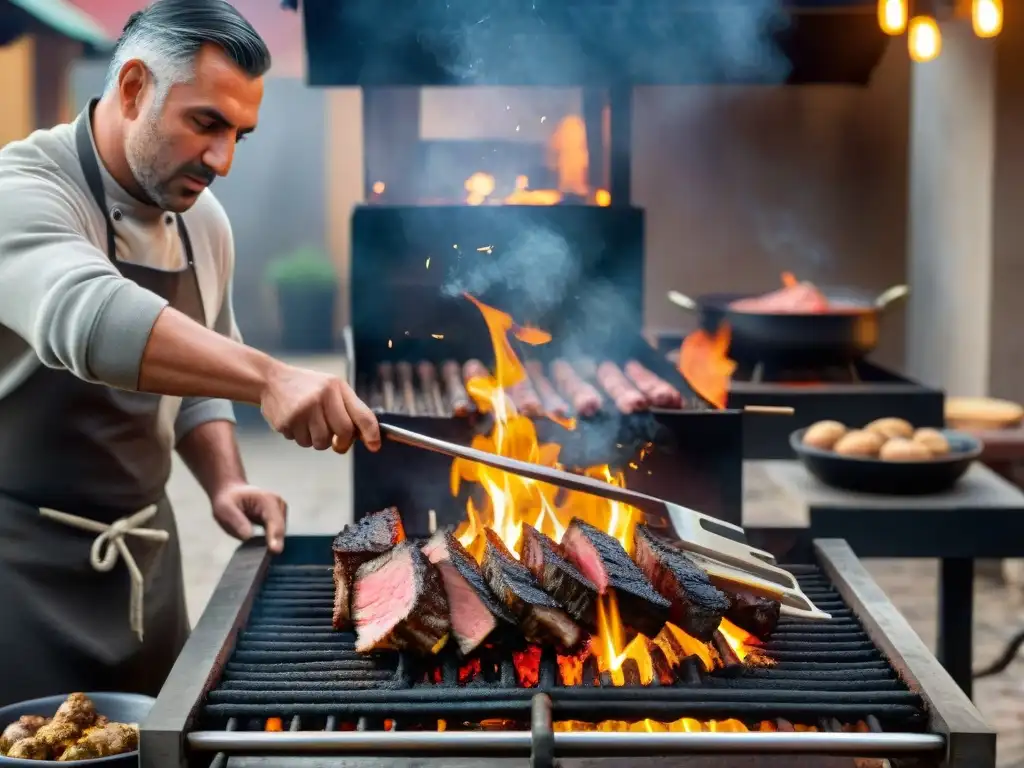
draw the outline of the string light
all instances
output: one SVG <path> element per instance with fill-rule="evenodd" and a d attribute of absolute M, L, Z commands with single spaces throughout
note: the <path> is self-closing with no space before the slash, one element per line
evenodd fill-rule
<path fill-rule="evenodd" d="M 906 31 L 909 13 L 908 0 L 878 0 L 878 18 L 881 29 L 888 35 L 894 36 L 901 35 Z"/>
<path fill-rule="evenodd" d="M 972 24 L 975 34 L 982 38 L 991 38 L 1000 34 L 1003 24 L 1003 7 L 1002 0 L 972 0 Z"/>
<path fill-rule="evenodd" d="M 941 52 L 942 42 L 941 32 L 936 19 L 930 16 L 921 15 L 913 18 L 909 21 L 907 33 L 909 55 L 914 62 L 925 63 L 936 59 Z"/>

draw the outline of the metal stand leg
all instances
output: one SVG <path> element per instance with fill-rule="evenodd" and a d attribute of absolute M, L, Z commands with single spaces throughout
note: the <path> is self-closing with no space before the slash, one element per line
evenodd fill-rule
<path fill-rule="evenodd" d="M 972 696 L 973 612 L 974 560 L 966 558 L 942 559 L 939 583 L 937 656 L 939 661 L 968 697 Z"/>

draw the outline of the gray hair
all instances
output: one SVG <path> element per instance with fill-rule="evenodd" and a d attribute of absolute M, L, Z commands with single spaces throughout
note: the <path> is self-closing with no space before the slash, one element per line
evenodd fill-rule
<path fill-rule="evenodd" d="M 109 91 L 117 87 L 119 74 L 125 63 L 136 58 L 144 63 L 154 78 L 158 89 L 157 100 L 161 102 L 172 85 L 191 81 L 194 73 L 194 59 L 204 44 L 216 44 L 250 77 L 263 76 L 271 66 L 271 56 L 265 42 L 247 20 L 225 0 L 158 0 L 130 16 L 117 43 L 107 73 L 105 89 Z"/>

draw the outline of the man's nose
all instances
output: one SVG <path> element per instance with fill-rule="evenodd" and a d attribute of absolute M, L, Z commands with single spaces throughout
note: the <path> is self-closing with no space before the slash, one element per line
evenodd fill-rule
<path fill-rule="evenodd" d="M 235 144 L 234 140 L 226 135 L 215 139 L 210 145 L 202 158 L 204 165 L 215 172 L 219 176 L 226 176 L 230 170 L 233 159 Z"/>

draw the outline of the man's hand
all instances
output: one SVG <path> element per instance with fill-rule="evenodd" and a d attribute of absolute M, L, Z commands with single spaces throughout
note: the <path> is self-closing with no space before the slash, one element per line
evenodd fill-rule
<path fill-rule="evenodd" d="M 261 398 L 261 409 L 264 417 L 273 429 L 301 446 L 325 450 L 333 446 L 337 452 L 344 453 L 350 448 L 355 439 L 360 438 L 372 452 L 380 449 L 381 437 L 376 417 L 344 381 L 335 376 L 283 364 L 269 373 Z"/>
<path fill-rule="evenodd" d="M 218 492 L 212 499 L 214 518 L 226 533 L 240 540 L 248 540 L 253 534 L 253 523 L 264 527 L 269 550 L 276 554 L 283 550 L 286 522 L 287 504 L 279 495 L 247 484 L 238 483 L 226 486 Z"/>

